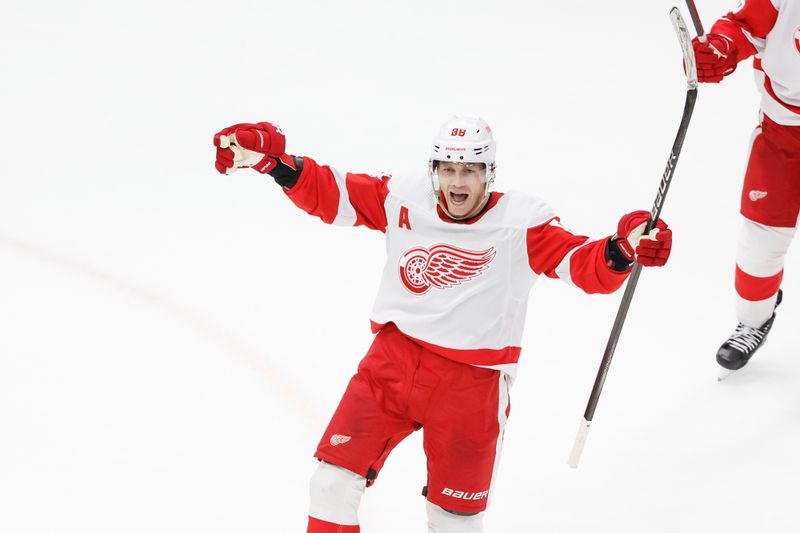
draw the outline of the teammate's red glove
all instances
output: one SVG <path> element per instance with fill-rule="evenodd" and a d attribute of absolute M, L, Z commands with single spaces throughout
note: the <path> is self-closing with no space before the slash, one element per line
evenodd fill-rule
<path fill-rule="evenodd" d="M 696 61 L 698 78 L 699 82 L 718 83 L 726 76 L 735 71 L 738 62 L 737 58 L 738 54 L 734 41 L 726 35 L 710 33 L 706 36 L 707 40 L 702 42 L 696 37 L 692 40 Z"/>
<path fill-rule="evenodd" d="M 646 224 L 649 219 L 650 213 L 646 211 L 636 211 L 623 216 L 618 223 L 617 237 L 620 237 L 616 242 L 618 248 L 629 261 L 635 261 L 644 266 L 662 266 L 667 262 L 672 246 L 672 232 L 664 221 L 660 219 L 647 237 L 643 235 Z"/>
<path fill-rule="evenodd" d="M 220 173 L 228 174 L 239 168 L 251 167 L 261 173 L 268 173 L 278 165 L 279 160 L 292 168 L 296 167 L 293 158 L 285 153 L 286 140 L 284 135 L 278 126 L 265 122 L 255 124 L 237 124 L 224 129 L 214 135 L 214 144 L 217 148 L 215 166 Z"/>

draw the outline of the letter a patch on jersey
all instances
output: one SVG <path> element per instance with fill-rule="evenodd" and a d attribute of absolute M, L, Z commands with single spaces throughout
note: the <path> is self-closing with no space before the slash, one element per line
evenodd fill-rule
<path fill-rule="evenodd" d="M 398 224 L 400 228 L 405 228 L 411 230 L 410 220 L 409 219 L 408 208 L 404 206 L 401 206 L 399 217 L 399 222 Z"/>

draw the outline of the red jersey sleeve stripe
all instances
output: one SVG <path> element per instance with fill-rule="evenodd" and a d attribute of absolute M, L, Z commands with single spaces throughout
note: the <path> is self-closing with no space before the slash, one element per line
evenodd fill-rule
<path fill-rule="evenodd" d="M 575 235 L 560 225 L 557 218 L 553 218 L 544 224 L 528 229 L 528 252 L 530 267 L 538 274 L 544 274 L 549 277 L 562 279 L 588 293 L 599 293 L 604 294 L 613 292 L 621 286 L 629 272 L 619 272 L 612 270 L 606 263 L 605 254 L 608 238 L 597 241 L 589 241 L 588 237 Z"/>
<path fill-rule="evenodd" d="M 532 270 L 539 275 L 543 274 L 553 278 L 558 278 L 556 269 L 569 252 L 587 241 L 589 237 L 575 235 L 558 223 L 559 219 L 555 217 L 542 224 L 527 229 L 526 239 L 529 264 Z"/>
<path fill-rule="evenodd" d="M 773 4 L 771 0 L 747 0 L 742 3 L 742 7 L 734 11 L 729 13 L 723 18 L 735 24 L 755 38 L 760 39 L 765 39 L 775 25 L 779 14 L 778 10 Z"/>
<path fill-rule="evenodd" d="M 375 177 L 370 175 L 349 173 L 346 178 L 346 184 L 349 200 L 354 209 L 356 218 L 354 225 L 363 225 L 369 228 L 386 232 L 387 218 L 385 210 L 385 201 L 389 191 L 388 185 L 390 180 L 388 176 Z"/>
<path fill-rule="evenodd" d="M 297 183 L 290 189 L 285 189 L 286 195 L 291 199 L 293 203 L 306 212 L 321 219 L 326 223 L 332 224 L 338 215 L 338 208 L 341 194 L 333 172 L 329 167 L 319 165 L 309 157 L 303 157 L 303 169 Z"/>
<path fill-rule="evenodd" d="M 737 60 L 741 61 L 757 53 L 753 40 L 764 40 L 776 23 L 779 12 L 770 0 L 747 0 L 738 10 L 729 13 L 717 21 L 712 27 L 710 33 L 722 34 L 732 39 L 738 52 Z"/>
<path fill-rule="evenodd" d="M 379 178 L 364 174 L 349 173 L 344 176 L 328 166 L 320 166 L 310 158 L 304 157 L 303 170 L 296 184 L 290 189 L 285 191 L 288 197 L 299 207 L 311 215 L 319 217 L 326 223 L 347 226 L 363 225 L 371 229 L 385 231 L 387 224 L 384 203 L 389 191 L 388 186 L 390 178 L 385 176 Z"/>
<path fill-rule="evenodd" d="M 607 246 L 608 238 L 597 241 L 593 241 L 577 249 L 572 255 L 570 262 L 570 272 L 573 283 L 587 293 L 609 294 L 615 291 L 622 285 L 629 274 L 630 270 L 621 272 L 613 270 L 607 265 L 605 257 L 605 250 Z"/>
<path fill-rule="evenodd" d="M 558 278 L 572 286 L 576 286 L 576 285 L 572 278 L 571 271 L 571 259 L 573 255 L 576 251 L 580 249 L 580 246 L 569 251 L 556 268 L 555 273 Z"/>

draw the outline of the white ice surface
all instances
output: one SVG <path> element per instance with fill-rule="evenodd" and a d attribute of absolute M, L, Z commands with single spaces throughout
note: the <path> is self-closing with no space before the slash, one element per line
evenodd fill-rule
<path fill-rule="evenodd" d="M 212 133 L 233 122 L 271 120 L 284 126 L 289 150 L 348 171 L 425 171 L 429 139 L 451 114 L 480 114 L 492 124 L 498 143 L 498 190 L 522 189 L 547 198 L 568 227 L 600 238 L 612 232 L 621 213 L 650 208 L 683 109 L 684 89 L 678 44 L 667 15 L 672 2 L 353 1 L 103 2 L 9 2 L 0 20 L 0 533 L 231 533 L 304 531 L 313 448 L 370 339 L 368 317 L 383 261 L 382 235 L 365 230 L 329 227 L 297 210 L 268 178 L 249 171 L 225 178 L 213 171 Z M 784 286 L 786 298 L 767 345 L 748 368 L 719 385 L 713 352 L 734 326 L 732 285 L 739 190 L 758 100 L 748 64 L 719 86 L 704 86 L 663 216 L 675 231 L 675 249 L 668 268 L 643 273 L 578 471 L 565 464 L 622 294 L 589 297 L 557 281 L 543 280 L 535 287 L 495 499 L 486 520 L 487 532 L 800 532 L 797 504 L 800 474 L 800 359 L 794 327 L 800 315 L 796 252 L 790 253 Z M 424 532 L 424 461 L 419 433 L 398 448 L 362 504 L 363 531 L 386 533 Z M 709 0 L 699 4 L 707 25 L 733 2 Z"/>

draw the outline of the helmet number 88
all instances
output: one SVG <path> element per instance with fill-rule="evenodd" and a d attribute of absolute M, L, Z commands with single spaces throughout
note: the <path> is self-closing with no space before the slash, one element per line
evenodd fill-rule
<path fill-rule="evenodd" d="M 451 136 L 457 136 L 464 137 L 466 133 L 466 129 L 453 128 L 451 132 Z"/>

